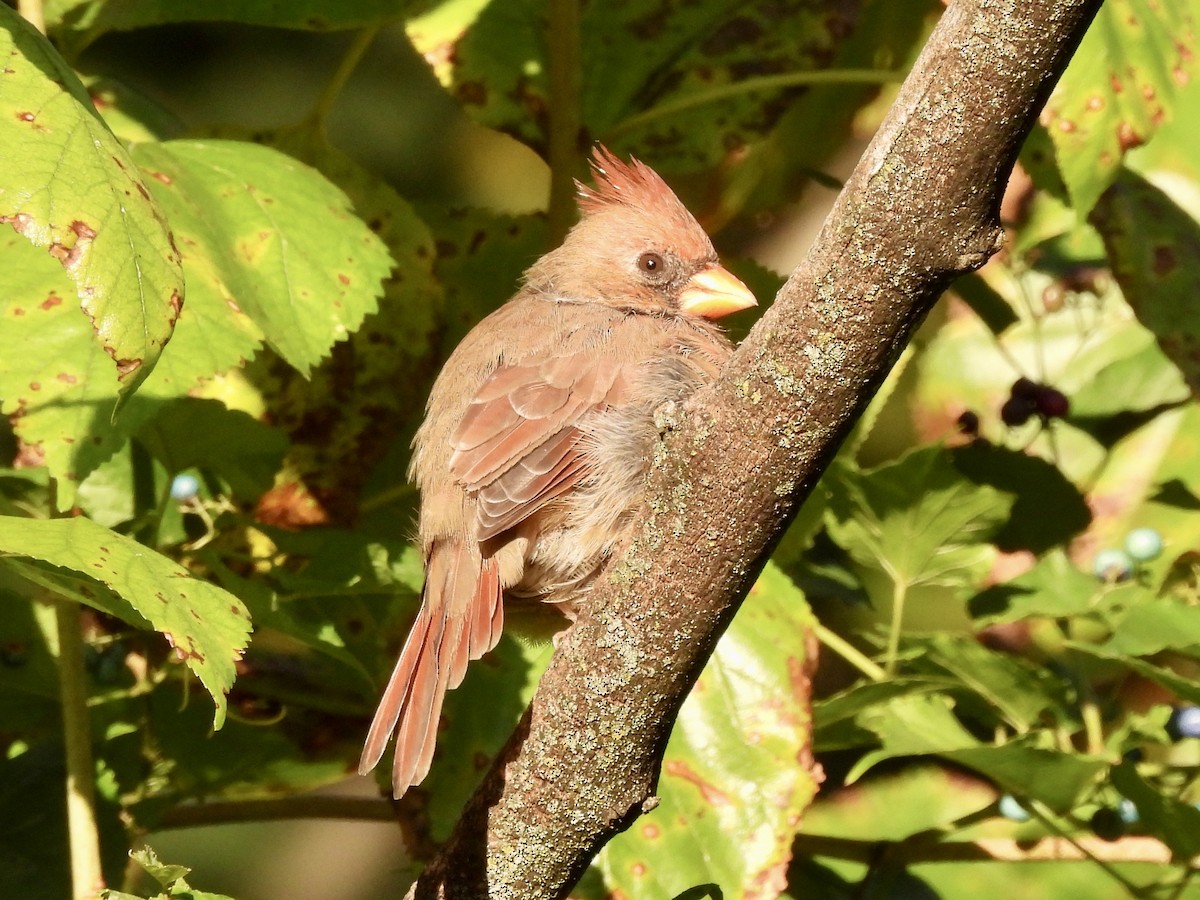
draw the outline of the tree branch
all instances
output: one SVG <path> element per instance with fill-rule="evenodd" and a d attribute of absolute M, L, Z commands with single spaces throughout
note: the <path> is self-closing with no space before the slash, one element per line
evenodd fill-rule
<path fill-rule="evenodd" d="M 781 533 L 925 314 L 954 277 L 982 265 L 1000 246 L 999 199 L 1020 146 L 1101 0 L 956 0 L 947 10 L 880 129 L 839 198 L 813 248 L 734 356 L 720 381 L 662 422 L 664 435 L 650 478 L 643 525 L 596 586 L 589 619 L 576 624 L 561 642 L 528 711 L 466 810 L 447 846 L 412 889 L 416 897 L 552 898 L 564 896 L 602 845 L 650 808 L 667 737 L 679 707 Z"/>

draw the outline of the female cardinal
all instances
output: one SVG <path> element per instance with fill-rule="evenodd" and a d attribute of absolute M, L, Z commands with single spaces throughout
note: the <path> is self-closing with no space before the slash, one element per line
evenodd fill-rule
<path fill-rule="evenodd" d="M 504 602 L 549 602 L 572 621 L 602 565 L 632 526 L 657 433 L 655 409 L 685 398 L 715 378 L 733 347 L 711 320 L 756 304 L 751 291 L 719 264 L 710 239 L 661 178 L 637 159 L 626 163 L 598 146 L 592 160 L 596 187 L 577 185 L 581 218 L 559 246 L 528 268 L 521 288 L 511 300 L 481 321 L 453 352 L 432 388 L 425 420 L 416 435 L 409 474 L 421 492 L 419 531 L 426 576 L 421 606 L 369 730 L 358 771 L 365 774 L 377 764 L 393 732 L 397 736 L 391 784 L 396 798 L 425 777 L 430 766 L 445 692 L 461 683 L 468 662 L 491 650 L 500 638 Z"/>

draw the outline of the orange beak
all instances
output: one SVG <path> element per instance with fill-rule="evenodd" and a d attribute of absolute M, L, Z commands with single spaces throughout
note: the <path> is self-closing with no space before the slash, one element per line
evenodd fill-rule
<path fill-rule="evenodd" d="M 714 264 L 694 274 L 689 280 L 680 297 L 680 309 L 690 314 L 711 319 L 719 318 L 757 305 L 756 298 L 742 282 L 722 266 Z"/>

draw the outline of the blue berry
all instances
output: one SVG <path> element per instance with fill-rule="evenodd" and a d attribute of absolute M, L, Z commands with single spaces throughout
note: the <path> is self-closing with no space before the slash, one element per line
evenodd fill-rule
<path fill-rule="evenodd" d="M 1139 822 L 1139 813 L 1135 804 L 1127 798 L 1122 798 L 1117 807 L 1117 812 L 1122 821 L 1127 825 L 1131 825 Z"/>
<path fill-rule="evenodd" d="M 1163 539 L 1160 533 L 1155 529 L 1143 526 L 1132 531 L 1125 537 L 1125 550 L 1131 558 L 1140 562 L 1152 560 L 1158 557 L 1162 553 L 1164 546 Z"/>
<path fill-rule="evenodd" d="M 1010 794 L 1005 794 L 999 799 L 998 810 L 1003 817 L 1015 822 L 1023 822 L 1028 821 L 1031 817 L 1030 813 Z"/>
<path fill-rule="evenodd" d="M 199 488 L 199 483 L 197 478 L 190 474 L 184 473 L 176 476 L 172 482 L 170 490 L 170 494 L 173 499 L 181 502 L 189 500 L 193 498 L 197 495 Z"/>
<path fill-rule="evenodd" d="M 1111 548 L 1102 550 L 1096 555 L 1093 564 L 1093 572 L 1097 578 L 1106 581 L 1121 581 L 1127 579 L 1133 572 L 1133 560 L 1125 551 Z"/>
<path fill-rule="evenodd" d="M 1189 705 L 1176 708 L 1173 712 L 1167 724 L 1167 732 L 1176 740 L 1184 738 L 1200 738 L 1200 706 Z"/>

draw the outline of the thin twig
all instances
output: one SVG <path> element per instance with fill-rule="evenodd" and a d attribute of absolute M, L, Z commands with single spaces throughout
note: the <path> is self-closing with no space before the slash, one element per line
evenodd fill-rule
<path fill-rule="evenodd" d="M 567 232 L 574 217 L 574 177 L 580 156 L 579 140 L 582 123 L 581 96 L 581 42 L 579 0 L 551 0 L 549 7 L 548 60 L 549 90 L 549 111 L 547 152 L 551 173 L 547 242 L 549 246 L 556 246 Z"/>
<path fill-rule="evenodd" d="M 628 117 L 607 131 L 604 136 L 605 140 L 610 140 L 651 123 L 703 105 L 711 104 L 727 98 L 763 91 L 775 91 L 793 87 L 823 84 L 887 84 L 901 81 L 906 73 L 902 71 L 871 69 L 830 69 L 793 72 L 749 78 L 729 84 L 718 85 L 659 105 Z"/>
<path fill-rule="evenodd" d="M 368 49 L 380 31 L 382 24 L 377 24 L 358 31 L 330 80 L 322 92 L 313 110 L 311 117 L 322 136 L 326 136 L 327 121 L 337 100 Z"/>
<path fill-rule="evenodd" d="M 80 606 L 72 601 L 56 597 L 55 603 L 60 681 L 67 770 L 66 797 L 72 884 L 72 896 L 78 900 L 93 900 L 104 886 L 99 845 L 99 835 L 95 816 L 94 765 L 91 749 L 90 717 L 88 710 Z"/>

